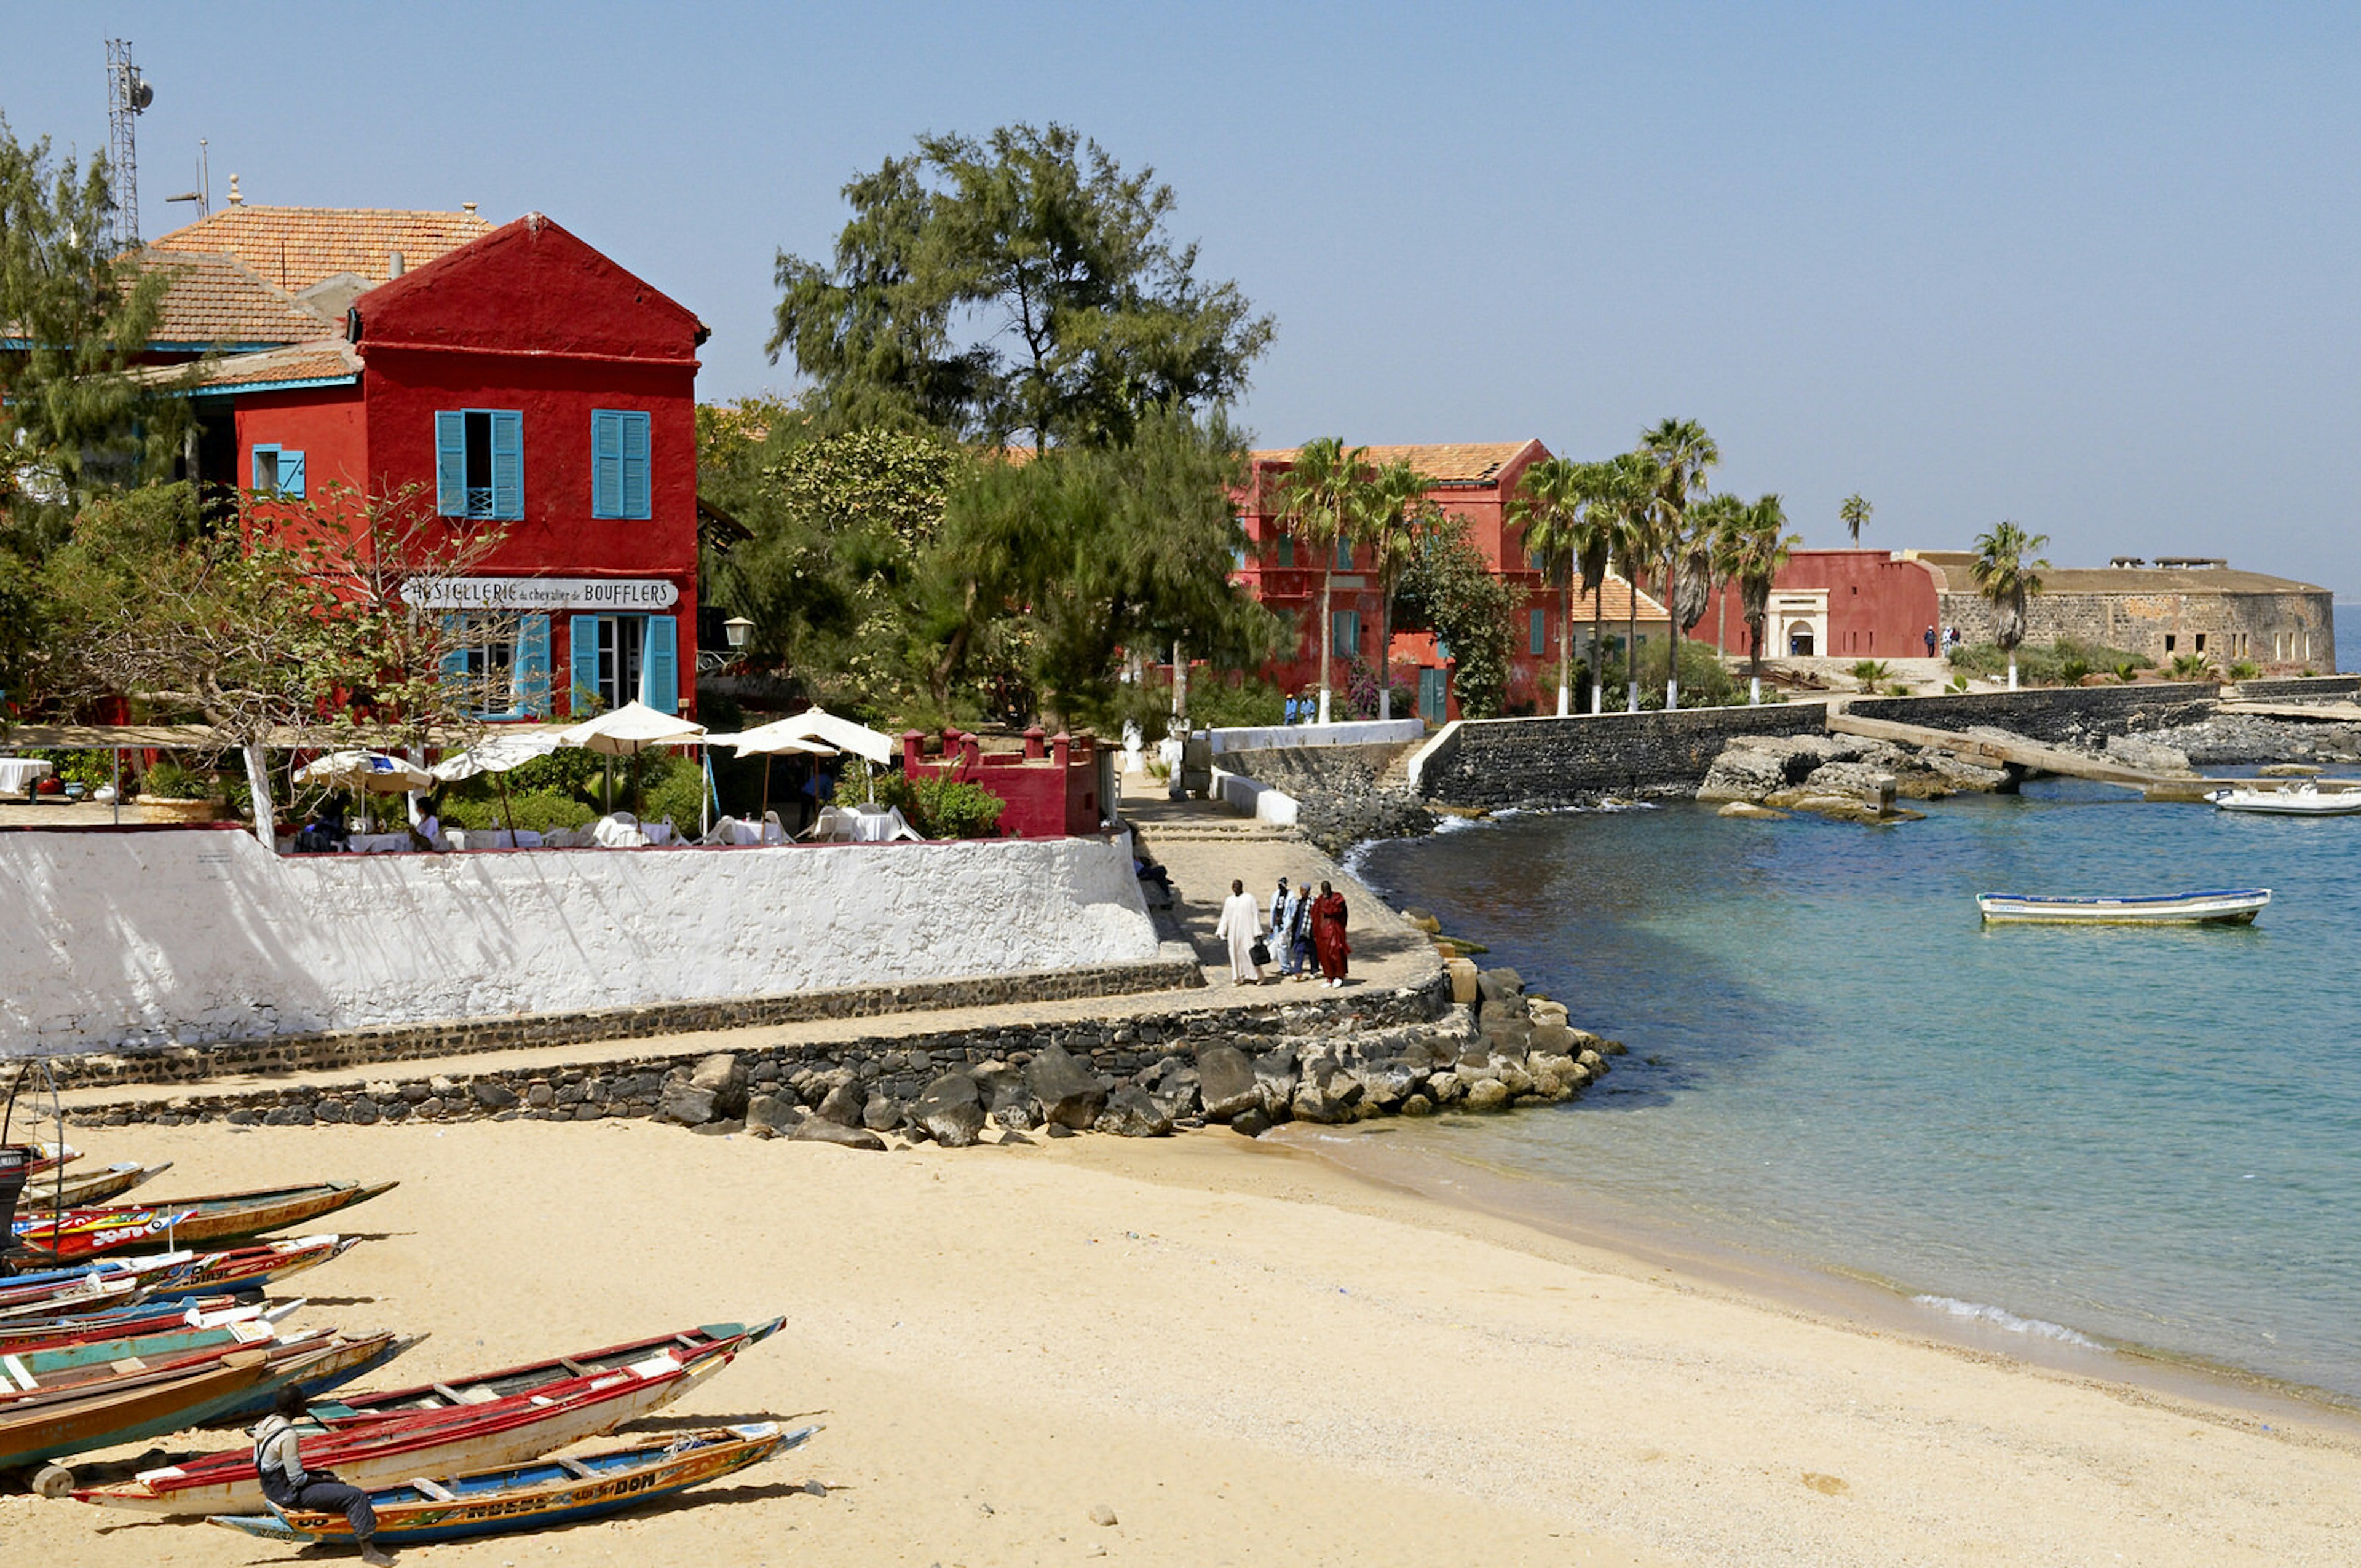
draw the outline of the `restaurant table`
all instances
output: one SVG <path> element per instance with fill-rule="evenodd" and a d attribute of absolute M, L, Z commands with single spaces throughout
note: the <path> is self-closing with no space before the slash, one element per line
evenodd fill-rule
<path fill-rule="evenodd" d="M 347 843 L 347 852 L 361 854 L 398 852 L 411 850 L 413 847 L 412 837 L 407 831 L 399 833 L 364 834 L 357 833 L 350 835 Z"/>
<path fill-rule="evenodd" d="M 0 793 L 29 795 L 38 781 L 52 773 L 52 763 L 46 760 L 25 758 L 0 758 Z"/>
<path fill-rule="evenodd" d="M 898 809 L 889 807 L 881 812 L 857 811 L 851 814 L 851 839 L 856 842 L 886 842 L 906 835 L 915 837 Z"/>

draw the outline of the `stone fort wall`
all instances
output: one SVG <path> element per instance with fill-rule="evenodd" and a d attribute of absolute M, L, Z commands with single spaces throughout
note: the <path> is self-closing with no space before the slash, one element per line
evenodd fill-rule
<path fill-rule="evenodd" d="M 2292 674 L 2308 668 L 2324 673 L 2335 670 L 2332 595 L 2328 593 L 2217 591 L 2213 592 L 2042 592 L 2028 599 L 2026 641 L 2046 644 L 2063 635 L 2142 654 L 2166 665 L 2180 654 L 2202 653 L 2224 667 L 2246 659 L 2268 671 Z M 1972 592 L 1947 591 L 1939 598 L 1943 625 L 1957 627 L 1968 643 L 1993 641 L 1993 607 Z"/>

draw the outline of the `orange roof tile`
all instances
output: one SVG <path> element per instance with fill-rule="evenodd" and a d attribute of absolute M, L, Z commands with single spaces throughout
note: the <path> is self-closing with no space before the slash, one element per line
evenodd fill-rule
<path fill-rule="evenodd" d="M 150 343 L 201 347 L 225 345 L 246 347 L 292 343 L 321 336 L 335 324 L 261 280 L 229 255 L 148 252 L 139 258 L 142 269 L 168 268 L 171 278 Z"/>
<path fill-rule="evenodd" d="M 227 254 L 236 258 L 263 280 L 295 293 L 339 273 L 351 272 L 375 283 L 390 278 L 390 255 L 399 250 L 408 269 L 421 266 L 492 231 L 493 225 L 471 212 L 229 205 L 152 242 L 151 249 Z"/>
<path fill-rule="evenodd" d="M 1630 615 L 1634 591 L 1628 581 L 1610 573 L 1601 583 L 1598 596 L 1601 619 L 1609 625 L 1625 624 Z M 1644 591 L 1637 591 L 1639 622 L 1665 622 L 1670 619 L 1662 604 Z M 1587 625 L 1593 615 L 1593 596 L 1576 591 L 1574 601 L 1574 622 L 1578 625 Z M 1553 588 L 1548 591 L 1553 606 L 1562 602 L 1562 590 Z"/>
<path fill-rule="evenodd" d="M 1538 442 L 1530 440 L 1504 443 L 1373 445 L 1367 448 L 1368 461 L 1378 466 L 1404 459 L 1438 484 L 1474 484 L 1493 482 L 1507 465 Z M 1250 455 L 1256 464 L 1291 465 L 1301 448 L 1259 450 Z"/>
<path fill-rule="evenodd" d="M 179 389 L 253 388 L 288 383 L 332 381 L 358 377 L 363 364 L 354 348 L 341 338 L 315 335 L 312 339 L 261 352 L 234 355 L 216 359 L 179 365 L 144 367 L 131 373 L 134 379 Z"/>

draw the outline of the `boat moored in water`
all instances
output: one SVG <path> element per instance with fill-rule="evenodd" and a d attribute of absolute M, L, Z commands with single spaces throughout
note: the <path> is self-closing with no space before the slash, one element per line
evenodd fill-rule
<path fill-rule="evenodd" d="M 1985 923 L 2108 924 L 2124 925 L 2181 924 L 2250 924 L 2271 899 L 2268 889 L 2245 889 L 2132 897 L 2025 895 L 1990 894 L 1978 895 L 1977 904 Z"/>
<path fill-rule="evenodd" d="M 2276 789 L 2235 787 L 2212 792 L 2205 798 L 2221 810 L 2290 816 L 2318 817 L 2361 814 L 2361 787 L 2323 791 L 2309 778 L 2287 787 Z"/>

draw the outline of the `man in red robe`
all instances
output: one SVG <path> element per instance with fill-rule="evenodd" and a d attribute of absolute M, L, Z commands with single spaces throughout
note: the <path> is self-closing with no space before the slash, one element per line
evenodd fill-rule
<path fill-rule="evenodd" d="M 1345 899 L 1324 880 L 1311 912 L 1314 945 L 1325 987 L 1337 988 L 1345 983 L 1350 949 L 1346 938 L 1347 908 Z"/>

